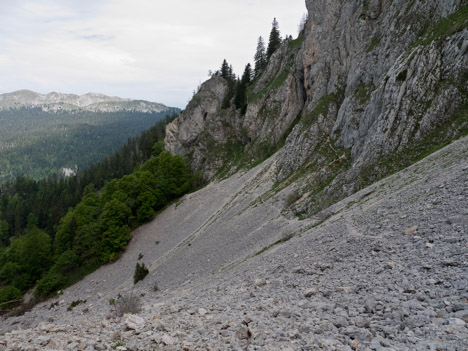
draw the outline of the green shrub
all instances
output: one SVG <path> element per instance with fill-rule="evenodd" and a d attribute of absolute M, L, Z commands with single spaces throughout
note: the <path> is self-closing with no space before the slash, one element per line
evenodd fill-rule
<path fill-rule="evenodd" d="M 7 308 L 14 304 L 12 301 L 19 300 L 22 296 L 22 294 L 20 290 L 12 286 L 7 286 L 0 289 L 0 310 Z"/>
<path fill-rule="evenodd" d="M 64 274 L 60 273 L 53 272 L 51 271 L 44 276 L 37 282 L 35 292 L 35 296 L 47 296 L 67 285 L 68 280 Z"/>
<path fill-rule="evenodd" d="M 83 304 L 87 302 L 87 300 L 83 300 L 79 299 L 74 301 L 73 301 L 67 309 L 67 311 L 70 311 L 75 307 L 81 304 Z"/>
<path fill-rule="evenodd" d="M 301 196 L 297 190 L 296 190 L 289 194 L 286 200 L 288 206 L 290 206 L 295 203 L 295 202 L 301 198 Z"/>
<path fill-rule="evenodd" d="M 115 315 L 119 317 L 123 316 L 126 313 L 130 313 L 134 314 L 140 312 L 141 303 L 139 298 L 131 293 L 130 295 L 124 296 L 119 295 L 117 299 L 111 299 L 115 302 L 112 304 Z"/>
<path fill-rule="evenodd" d="M 149 272 L 149 271 L 143 262 L 142 264 L 138 263 L 137 263 L 135 268 L 134 277 L 134 284 L 135 284 L 141 280 L 143 280 Z"/>

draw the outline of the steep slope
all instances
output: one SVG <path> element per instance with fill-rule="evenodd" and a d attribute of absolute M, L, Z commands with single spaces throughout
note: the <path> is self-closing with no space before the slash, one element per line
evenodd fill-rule
<path fill-rule="evenodd" d="M 331 1 L 305 1 L 310 15 L 303 34 L 296 40 L 286 39 L 280 49 L 273 55 L 265 72 L 251 87 L 246 115 L 241 117 L 235 109 L 221 109 L 226 90 L 226 82 L 218 76 L 203 84 L 200 91 L 181 115 L 168 129 L 166 140 L 167 150 L 186 156 L 194 170 L 201 171 L 207 180 L 219 172 L 237 166 L 245 166 L 265 158 L 281 147 L 277 173 L 277 182 L 290 182 L 300 174 L 304 180 L 297 190 L 299 201 L 293 205 L 295 213 L 310 215 L 372 182 L 416 161 L 431 151 L 468 131 L 467 101 L 468 33 L 468 7 L 460 1 L 391 1 L 335 0 Z"/>
<path fill-rule="evenodd" d="M 295 40 L 287 39 L 271 58 L 265 72 L 249 87 L 247 112 L 244 117 L 233 107 L 222 109 L 229 83 L 219 76 L 206 81 L 182 114 L 167 128 L 166 149 L 185 156 L 193 169 L 212 181 L 204 188 L 187 196 L 135 231 L 129 247 L 120 260 L 98 270 L 53 299 L 41 304 L 22 316 L 2 320 L 0 343 L 8 350 L 36 348 L 107 350 L 201 350 L 466 350 L 468 314 L 468 221 L 468 160 L 466 71 L 467 67 L 467 8 L 463 1 L 306 0 L 309 16 L 304 33 Z M 109 302 L 121 296 L 141 299 L 142 310 L 135 315 L 115 316 Z M 134 265 L 144 262 L 149 268 L 149 276 L 133 285 Z"/>
<path fill-rule="evenodd" d="M 22 316 L 2 320 L 0 331 L 16 330 L 0 336 L 0 343 L 6 351 L 31 348 L 109 350 L 122 346 L 129 350 L 196 350 L 201 348 L 245 350 L 434 350 L 438 349 L 459 350 L 466 348 L 468 315 L 467 265 L 468 216 L 468 138 L 463 138 L 410 167 L 369 187 L 334 205 L 326 217 L 302 220 L 288 219 L 279 213 L 288 191 L 283 191 L 265 201 L 255 201 L 273 182 L 278 155 L 245 173 L 212 183 L 198 192 L 188 195 L 162 213 L 151 223 L 137 230 L 127 250 L 121 259 L 100 269 L 52 300 L 44 302 Z M 140 298 L 143 309 L 135 315 L 115 316 L 108 300 L 120 295 Z M 136 262 L 145 262 L 151 272 L 143 281 L 133 286 L 133 273 Z M 160 291 L 153 291 L 156 282 Z"/>

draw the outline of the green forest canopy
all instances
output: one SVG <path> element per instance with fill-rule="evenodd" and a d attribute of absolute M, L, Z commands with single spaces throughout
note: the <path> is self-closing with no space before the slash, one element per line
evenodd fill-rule
<path fill-rule="evenodd" d="M 46 296 L 76 281 L 102 264 L 115 260 L 126 247 L 132 230 L 141 224 L 152 219 L 157 211 L 163 208 L 169 202 L 187 192 L 194 183 L 194 178 L 188 170 L 182 157 L 174 156 L 163 150 L 164 126 L 173 118 L 168 118 L 137 138 L 131 140 L 117 152 L 88 170 L 68 179 L 50 177 L 46 180 L 36 181 L 20 176 L 16 181 L 2 186 L 0 206 L 0 303 L 18 298 L 30 288 L 36 286 L 35 295 Z M 102 184 L 107 180 L 103 186 L 95 187 L 94 180 Z M 58 203 L 49 202 L 49 197 L 54 199 Z"/>
<path fill-rule="evenodd" d="M 63 168 L 77 169 L 83 169 L 101 160 L 119 148 L 128 138 L 137 136 L 143 131 L 149 128 L 168 114 L 177 113 L 178 109 L 169 109 L 169 111 L 145 113 L 133 111 L 103 112 L 79 111 L 43 111 L 40 107 L 0 110 L 0 176 L 0 183 L 14 180 L 19 174 L 36 179 L 40 179 L 54 173 L 60 173 Z"/>

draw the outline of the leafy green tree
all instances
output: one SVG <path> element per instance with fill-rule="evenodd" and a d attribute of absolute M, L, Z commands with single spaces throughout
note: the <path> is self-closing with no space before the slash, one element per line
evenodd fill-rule
<path fill-rule="evenodd" d="M 155 143 L 152 148 L 153 152 L 152 152 L 154 156 L 158 156 L 163 150 L 164 152 L 164 140 L 163 142 L 162 140 Z"/>
<path fill-rule="evenodd" d="M 268 48 L 266 54 L 268 60 L 269 60 L 273 53 L 278 49 L 281 44 L 281 38 L 279 30 L 279 25 L 275 17 L 272 24 L 272 28 L 270 34 Z"/>
<path fill-rule="evenodd" d="M 120 227 L 116 226 L 112 226 L 107 229 L 102 235 L 103 247 L 103 251 L 100 259 L 104 262 L 109 262 L 114 261 L 119 253 L 123 252 L 127 244 L 130 239 L 130 228 L 126 225 Z"/>
<path fill-rule="evenodd" d="M 101 217 L 101 222 L 104 228 L 108 228 L 114 226 L 118 226 L 127 225 L 131 215 L 131 211 L 129 207 L 124 203 L 114 198 L 106 203 L 103 210 Z"/>
<path fill-rule="evenodd" d="M 74 271 L 83 262 L 80 258 L 75 252 L 71 250 L 67 250 L 58 256 L 55 260 L 55 262 L 50 271 L 58 273 L 70 273 Z"/>
<path fill-rule="evenodd" d="M 137 201 L 139 204 L 137 211 L 137 218 L 140 223 L 144 223 L 152 219 L 155 213 L 154 209 L 156 208 L 157 202 L 157 198 L 151 191 L 146 191 L 138 196 Z"/>
<path fill-rule="evenodd" d="M 146 170 L 154 174 L 158 187 L 158 188 L 165 197 L 166 201 L 179 196 L 188 191 L 191 185 L 192 176 L 188 170 L 183 159 L 180 155 L 172 156 L 169 152 L 164 151 L 157 157 L 150 160 L 140 168 L 144 171 Z"/>
<path fill-rule="evenodd" d="M 3 304 L 0 306 L 0 310 L 3 309 L 10 307 L 10 304 L 5 304 L 5 302 L 7 302 L 17 300 L 21 298 L 22 294 L 20 290 L 12 286 L 5 286 L 7 287 L 0 288 L 0 304 Z"/>
<path fill-rule="evenodd" d="M 64 287 L 68 284 L 68 279 L 64 274 L 52 271 L 50 271 L 45 275 L 41 279 L 37 281 L 36 286 L 34 293 L 37 296 L 46 296 L 50 295 L 54 292 Z"/>
<path fill-rule="evenodd" d="M 267 63 L 267 59 L 264 40 L 262 36 L 258 37 L 258 42 L 256 52 L 254 58 L 254 65 L 255 63 L 254 72 L 254 76 L 255 78 L 259 77 L 266 67 Z"/>
<path fill-rule="evenodd" d="M 75 215 L 75 211 L 71 208 L 66 215 L 62 219 L 58 228 L 54 241 L 56 254 L 60 254 L 72 248 L 77 228 L 77 221 Z"/>
<path fill-rule="evenodd" d="M 22 269 L 22 268 L 17 262 L 9 261 L 4 264 L 0 270 L 0 278 L 3 283 L 7 284 L 11 284 L 15 278 L 17 276 L 21 273 Z"/>
<path fill-rule="evenodd" d="M 11 245 L 6 252 L 2 253 L 2 260 L 7 259 L 7 261 L 0 270 L 0 277 L 4 283 L 11 284 L 23 292 L 30 287 L 49 269 L 52 262 L 51 251 L 51 238 L 44 232 L 36 228 L 32 228 L 25 234 L 13 240 Z"/>
<path fill-rule="evenodd" d="M 37 228 L 34 228 L 29 230 L 27 234 L 15 240 L 12 245 L 13 256 L 15 261 L 20 265 L 25 272 L 33 278 L 39 278 L 49 268 L 52 261 L 51 252 L 51 237 Z"/>

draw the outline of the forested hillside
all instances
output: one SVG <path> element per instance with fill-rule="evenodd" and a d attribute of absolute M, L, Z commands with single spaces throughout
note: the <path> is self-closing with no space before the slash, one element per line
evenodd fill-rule
<path fill-rule="evenodd" d="M 22 175 L 35 179 L 39 179 L 54 173 L 63 174 L 63 169 L 67 168 L 71 170 L 84 169 L 97 162 L 118 149 L 129 138 L 135 137 L 144 130 L 149 128 L 168 114 L 178 113 L 178 109 L 172 108 L 159 112 L 118 111 L 114 112 L 96 112 L 83 110 L 73 111 L 46 111 L 40 107 L 23 107 L 16 109 L 6 109 L 0 110 L 0 177 L 0 182 L 11 181 L 18 175 Z"/>
<path fill-rule="evenodd" d="M 0 209 L 0 302 L 13 300 L 40 281 L 37 291 L 37 295 L 46 295 L 74 281 L 101 264 L 115 259 L 125 248 L 130 238 L 130 230 L 154 217 L 155 211 L 164 207 L 167 202 L 189 190 L 194 180 L 181 157 L 162 152 L 165 126 L 175 117 L 167 117 L 137 138 L 130 139 L 124 147 L 101 162 L 69 178 L 53 176 L 37 181 L 21 176 L 13 182 L 4 184 L 1 188 Z"/>

